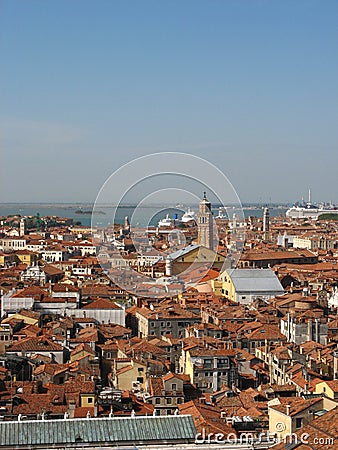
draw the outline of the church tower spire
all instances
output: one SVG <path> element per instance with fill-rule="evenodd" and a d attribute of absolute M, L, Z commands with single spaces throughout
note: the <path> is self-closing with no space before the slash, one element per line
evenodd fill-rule
<path fill-rule="evenodd" d="M 205 191 L 204 195 L 199 205 L 198 222 L 198 244 L 207 248 L 213 250 L 213 218 L 211 210 L 211 203 L 207 199 Z"/>
<path fill-rule="evenodd" d="M 269 236 L 270 226 L 270 222 L 269 209 L 267 206 L 265 209 L 264 207 L 263 218 L 263 227 L 264 239 L 267 240 L 268 240 Z"/>

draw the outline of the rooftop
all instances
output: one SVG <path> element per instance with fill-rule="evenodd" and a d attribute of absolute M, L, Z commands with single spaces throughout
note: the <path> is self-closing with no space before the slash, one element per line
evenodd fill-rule
<path fill-rule="evenodd" d="M 0 422 L 0 433 L 1 437 L 0 448 L 27 448 L 27 446 L 34 446 L 34 448 L 46 448 L 46 446 L 63 446 L 69 444 L 74 448 L 97 443 L 110 443 L 114 445 L 148 443 L 166 442 L 170 443 L 185 442 L 195 442 L 196 428 L 190 415 L 178 415 L 176 416 L 143 416 L 123 418 L 81 419 L 26 421 L 20 421 Z"/>
<path fill-rule="evenodd" d="M 283 293 L 284 292 L 283 288 L 274 272 L 270 269 L 234 269 L 229 275 L 231 278 L 237 292 L 267 292 L 271 291 Z"/>

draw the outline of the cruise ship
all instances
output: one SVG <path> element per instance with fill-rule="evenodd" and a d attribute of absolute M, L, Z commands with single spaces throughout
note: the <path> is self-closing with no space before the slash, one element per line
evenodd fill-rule
<path fill-rule="evenodd" d="M 166 227 L 174 227 L 175 225 L 193 223 L 191 222 L 196 222 L 197 218 L 195 212 L 190 209 L 188 209 L 183 215 L 180 220 L 177 214 L 174 215 L 174 218 L 170 218 L 168 214 L 158 222 L 158 226 L 161 228 Z"/>
<path fill-rule="evenodd" d="M 315 204 L 311 202 L 311 193 L 309 190 L 309 198 L 307 203 L 303 199 L 301 203 L 296 203 L 290 208 L 286 212 L 286 217 L 293 219 L 307 219 L 318 220 L 319 216 L 325 214 L 338 214 L 338 206 L 331 204 Z"/>
<path fill-rule="evenodd" d="M 181 219 L 182 223 L 188 223 L 194 221 L 196 221 L 196 215 L 194 211 L 190 210 L 190 207 L 183 215 Z"/>
<path fill-rule="evenodd" d="M 175 224 L 175 219 L 170 218 L 168 213 L 166 216 L 166 217 L 161 219 L 158 223 L 158 227 L 162 228 L 165 227 L 173 227 Z M 177 223 L 177 220 L 176 221 Z"/>

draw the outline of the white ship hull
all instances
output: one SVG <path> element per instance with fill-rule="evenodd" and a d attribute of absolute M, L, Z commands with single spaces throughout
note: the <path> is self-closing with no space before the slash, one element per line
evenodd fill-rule
<path fill-rule="evenodd" d="M 194 221 L 196 221 L 196 215 L 194 211 L 192 211 L 189 209 L 188 211 L 184 213 L 181 219 L 181 222 L 184 223 L 188 223 Z"/>
<path fill-rule="evenodd" d="M 338 209 L 328 209 L 312 207 L 309 208 L 305 207 L 294 206 L 287 210 L 286 213 L 286 217 L 293 219 L 307 219 L 318 220 L 319 215 L 328 214 L 338 214 Z"/>

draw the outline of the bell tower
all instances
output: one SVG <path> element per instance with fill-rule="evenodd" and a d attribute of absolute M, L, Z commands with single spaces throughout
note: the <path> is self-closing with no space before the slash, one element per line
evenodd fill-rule
<path fill-rule="evenodd" d="M 27 227 L 26 220 L 25 218 L 21 218 L 20 223 L 20 232 L 19 230 L 20 236 L 24 236 L 27 232 Z"/>
<path fill-rule="evenodd" d="M 263 236 L 265 240 L 267 240 L 269 239 L 270 225 L 270 220 L 269 209 L 267 206 L 265 209 L 264 207 L 263 220 Z"/>
<path fill-rule="evenodd" d="M 199 205 L 198 222 L 198 244 L 212 250 L 214 245 L 213 240 L 213 216 L 211 210 L 211 203 L 207 200 L 206 196 L 206 192 L 204 192 L 204 196 Z"/>

